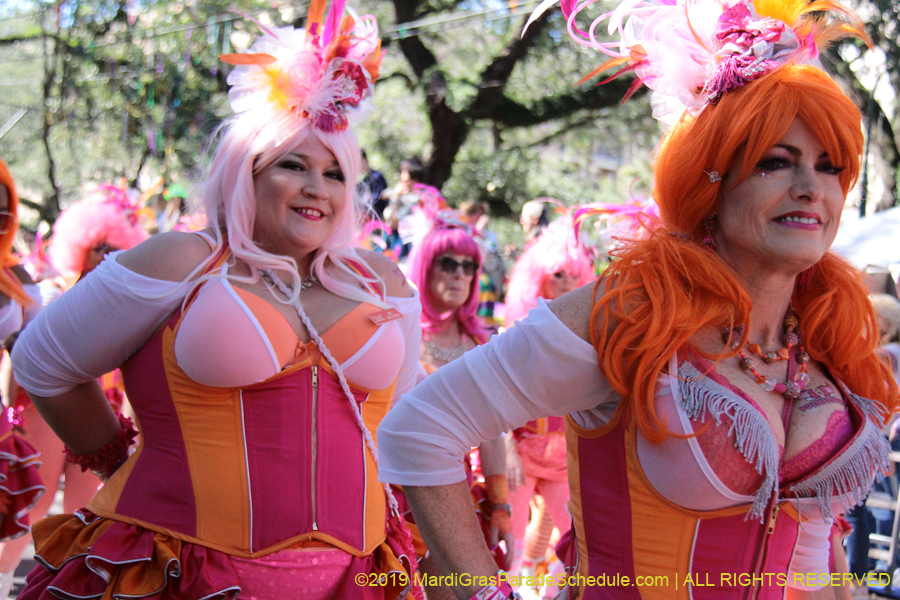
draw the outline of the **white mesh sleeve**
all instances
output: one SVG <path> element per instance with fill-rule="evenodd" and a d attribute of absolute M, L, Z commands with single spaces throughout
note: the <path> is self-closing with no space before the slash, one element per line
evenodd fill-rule
<path fill-rule="evenodd" d="M 41 311 L 43 307 L 43 301 L 40 289 L 37 284 L 23 284 L 23 288 L 27 295 L 33 300 L 33 304 L 25 308 L 24 315 L 24 325 L 28 325 Z"/>
<path fill-rule="evenodd" d="M 410 297 L 393 297 L 389 296 L 384 299 L 389 306 L 397 309 L 404 316 L 397 321 L 401 330 L 405 344 L 405 350 L 404 360 L 397 378 L 393 401 L 395 405 L 402 395 L 410 391 L 416 383 L 419 366 L 419 355 L 422 335 L 420 321 L 421 305 L 418 291 L 414 291 L 414 295 Z"/>
<path fill-rule="evenodd" d="M 16 379 L 27 391 L 40 396 L 54 396 L 67 392 L 78 385 L 111 371 L 122 364 L 141 347 L 183 300 L 189 284 L 157 280 L 134 273 L 116 262 L 115 253 L 109 256 L 90 274 L 46 307 L 23 332 L 16 344 L 12 356 Z"/>
<path fill-rule="evenodd" d="M 592 409 L 602 405 L 617 402 L 619 398 L 599 372 L 595 348 L 570 331 L 542 301 L 521 323 L 438 370 L 402 398 L 383 421 L 378 431 L 380 455 L 379 476 L 382 481 L 404 485 L 435 486 L 464 480 L 461 459 L 470 448 L 539 417 Z"/>

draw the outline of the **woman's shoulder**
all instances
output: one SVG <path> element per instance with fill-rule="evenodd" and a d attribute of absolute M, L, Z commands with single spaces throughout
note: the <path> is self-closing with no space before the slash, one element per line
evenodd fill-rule
<path fill-rule="evenodd" d="M 132 249 L 119 254 L 116 258 L 116 262 L 130 271 L 149 278 L 167 281 L 183 281 L 204 261 L 209 258 L 213 251 L 206 237 L 193 233 L 172 231 L 155 235 Z"/>
<path fill-rule="evenodd" d="M 361 249 L 357 249 L 356 253 L 374 273 L 380 277 L 385 285 L 386 296 L 397 297 L 412 297 L 414 294 L 413 289 L 400 269 L 398 265 L 389 258 L 377 252 Z"/>
<path fill-rule="evenodd" d="M 567 328 L 584 340 L 591 343 L 591 317 L 594 304 L 605 291 L 605 281 L 601 280 L 597 282 L 591 282 L 548 303 L 548 308 Z M 614 324 L 610 324 L 610 329 L 614 329 Z"/>

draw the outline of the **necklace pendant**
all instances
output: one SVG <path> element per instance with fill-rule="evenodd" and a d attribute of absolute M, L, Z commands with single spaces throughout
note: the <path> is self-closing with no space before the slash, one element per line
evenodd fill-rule
<path fill-rule="evenodd" d="M 788 382 L 784 385 L 786 390 L 782 394 L 788 399 L 796 399 L 800 394 L 802 387 L 800 387 L 794 382 Z"/>

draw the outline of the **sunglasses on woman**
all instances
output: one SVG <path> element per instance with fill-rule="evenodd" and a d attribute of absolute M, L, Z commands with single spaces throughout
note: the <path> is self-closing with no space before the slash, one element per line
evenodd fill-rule
<path fill-rule="evenodd" d="M 10 212 L 6 211 L 0 211 L 0 234 L 4 234 L 9 232 L 12 228 L 16 221 L 16 215 Z"/>
<path fill-rule="evenodd" d="M 478 268 L 478 263 L 470 260 L 459 262 L 448 256 L 443 256 L 435 259 L 434 263 L 440 270 L 449 275 L 454 275 L 457 271 L 461 266 L 465 276 L 473 276 Z"/>

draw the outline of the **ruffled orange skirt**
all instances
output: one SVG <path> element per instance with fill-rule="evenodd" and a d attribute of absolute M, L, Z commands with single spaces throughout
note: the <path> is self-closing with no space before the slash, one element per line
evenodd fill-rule
<path fill-rule="evenodd" d="M 40 564 L 29 574 L 26 589 L 18 596 L 22 600 L 45 600 L 51 598 L 95 598 L 103 600 L 135 599 L 172 600 L 223 600 L 249 597 L 249 592 L 242 596 L 242 578 L 254 561 L 241 559 L 237 560 L 225 553 L 187 542 L 137 526 L 102 518 L 83 509 L 74 515 L 57 515 L 43 520 L 34 527 L 35 557 Z M 351 557 L 347 568 L 341 567 L 342 581 L 329 588 L 339 590 L 333 597 L 351 600 L 391 600 L 407 597 L 409 577 L 409 558 L 389 539 L 366 557 Z M 269 591 L 273 598 L 296 597 L 296 586 L 291 585 L 280 591 L 276 583 Z M 259 560 L 260 569 L 265 568 L 265 557 Z"/>
<path fill-rule="evenodd" d="M 45 491 L 45 487 L 37 470 L 40 464 L 38 451 L 15 433 L 14 426 L 6 414 L 0 414 L 0 541 L 19 537 L 29 530 L 28 513 L 34 506 Z"/>

